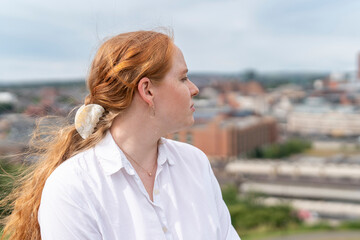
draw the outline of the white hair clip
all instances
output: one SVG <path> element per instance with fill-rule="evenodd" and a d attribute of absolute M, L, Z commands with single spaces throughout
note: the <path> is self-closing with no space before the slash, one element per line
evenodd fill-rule
<path fill-rule="evenodd" d="M 83 139 L 87 138 L 93 133 L 96 126 L 100 118 L 103 114 L 105 110 L 104 109 L 103 107 L 97 104 L 89 104 L 87 105 L 83 105 L 78 109 L 76 114 L 75 117 L 75 127 L 77 131 Z"/>

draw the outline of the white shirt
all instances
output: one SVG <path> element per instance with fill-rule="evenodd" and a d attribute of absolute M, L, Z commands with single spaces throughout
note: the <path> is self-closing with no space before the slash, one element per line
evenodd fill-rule
<path fill-rule="evenodd" d="M 62 163 L 48 178 L 44 187 L 38 217 L 42 240 L 75 240 L 80 239 L 85 240 L 136 240 L 236 240 L 240 239 L 238 235 L 231 224 L 229 212 L 222 198 L 220 188 L 205 154 L 198 149 L 190 145 L 162 138 L 158 151 L 158 166 L 155 179 L 152 202 L 139 177 L 108 131 L 104 139 L 94 147 L 78 154 Z"/>

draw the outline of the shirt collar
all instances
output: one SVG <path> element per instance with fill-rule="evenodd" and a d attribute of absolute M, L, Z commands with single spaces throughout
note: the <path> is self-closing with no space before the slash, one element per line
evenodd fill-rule
<path fill-rule="evenodd" d="M 105 174 L 110 175 L 114 174 L 122 168 L 125 168 L 130 175 L 134 175 L 135 173 L 134 169 L 131 167 L 129 162 L 124 154 L 118 146 L 111 135 L 110 131 L 107 131 L 105 136 L 95 147 L 95 153 L 99 160 L 100 164 L 104 170 Z M 158 166 L 164 164 L 167 160 L 171 166 L 175 163 L 173 160 L 168 158 L 167 150 L 165 144 L 166 146 L 166 139 L 161 137 L 158 149 Z"/>
<path fill-rule="evenodd" d="M 170 165 L 174 165 L 174 163 L 175 163 L 173 159 L 169 158 L 170 154 L 167 153 L 168 149 L 166 147 L 166 141 L 168 141 L 164 138 L 161 138 L 159 142 L 158 151 L 158 165 L 162 165 L 167 161 Z"/>
<path fill-rule="evenodd" d="M 125 165 L 127 161 L 120 149 L 115 142 L 109 130 L 106 134 L 105 136 L 95 147 L 95 153 L 99 160 L 100 164 L 107 175 L 110 175 L 118 171 L 125 166 Z"/>

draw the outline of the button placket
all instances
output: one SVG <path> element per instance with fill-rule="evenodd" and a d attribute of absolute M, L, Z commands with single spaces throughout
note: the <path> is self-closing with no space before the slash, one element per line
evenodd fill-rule
<path fill-rule="evenodd" d="M 160 165 L 155 180 L 153 193 L 154 199 L 154 208 L 156 212 L 160 223 L 162 227 L 162 230 L 166 236 L 166 239 L 172 239 L 171 235 L 168 228 L 168 223 L 166 218 L 165 213 L 162 206 L 163 206 L 162 202 L 161 193 L 160 180 L 159 182 L 160 173 L 163 169 L 163 167 L 164 166 Z"/>
<path fill-rule="evenodd" d="M 153 195 L 154 194 L 155 195 L 159 195 L 160 193 L 159 189 L 154 189 Z"/>
<path fill-rule="evenodd" d="M 153 202 L 154 206 L 159 207 L 161 206 L 160 191 L 158 188 L 154 187 L 153 194 Z"/>
<path fill-rule="evenodd" d="M 163 166 L 161 165 L 159 165 L 156 173 L 154 184 L 153 192 L 153 196 L 154 204 L 157 205 L 158 205 L 159 200 L 160 196 L 159 180 L 159 176 L 162 170 Z"/>
<path fill-rule="evenodd" d="M 155 207 L 158 217 L 163 229 L 164 233 L 167 233 L 168 231 L 168 224 L 166 216 L 162 206 L 161 197 L 160 199 L 160 194 L 158 194 L 157 200 Z"/>

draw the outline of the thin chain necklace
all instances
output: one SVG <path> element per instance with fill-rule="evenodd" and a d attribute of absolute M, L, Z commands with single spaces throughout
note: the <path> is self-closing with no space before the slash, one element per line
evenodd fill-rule
<path fill-rule="evenodd" d="M 134 159 L 127 153 L 123 150 L 122 150 L 127 157 L 131 160 L 145 172 L 147 173 L 150 178 L 152 176 L 155 169 L 157 165 L 157 161 L 156 160 L 154 166 L 151 171 L 149 171 L 145 169 Z"/>

